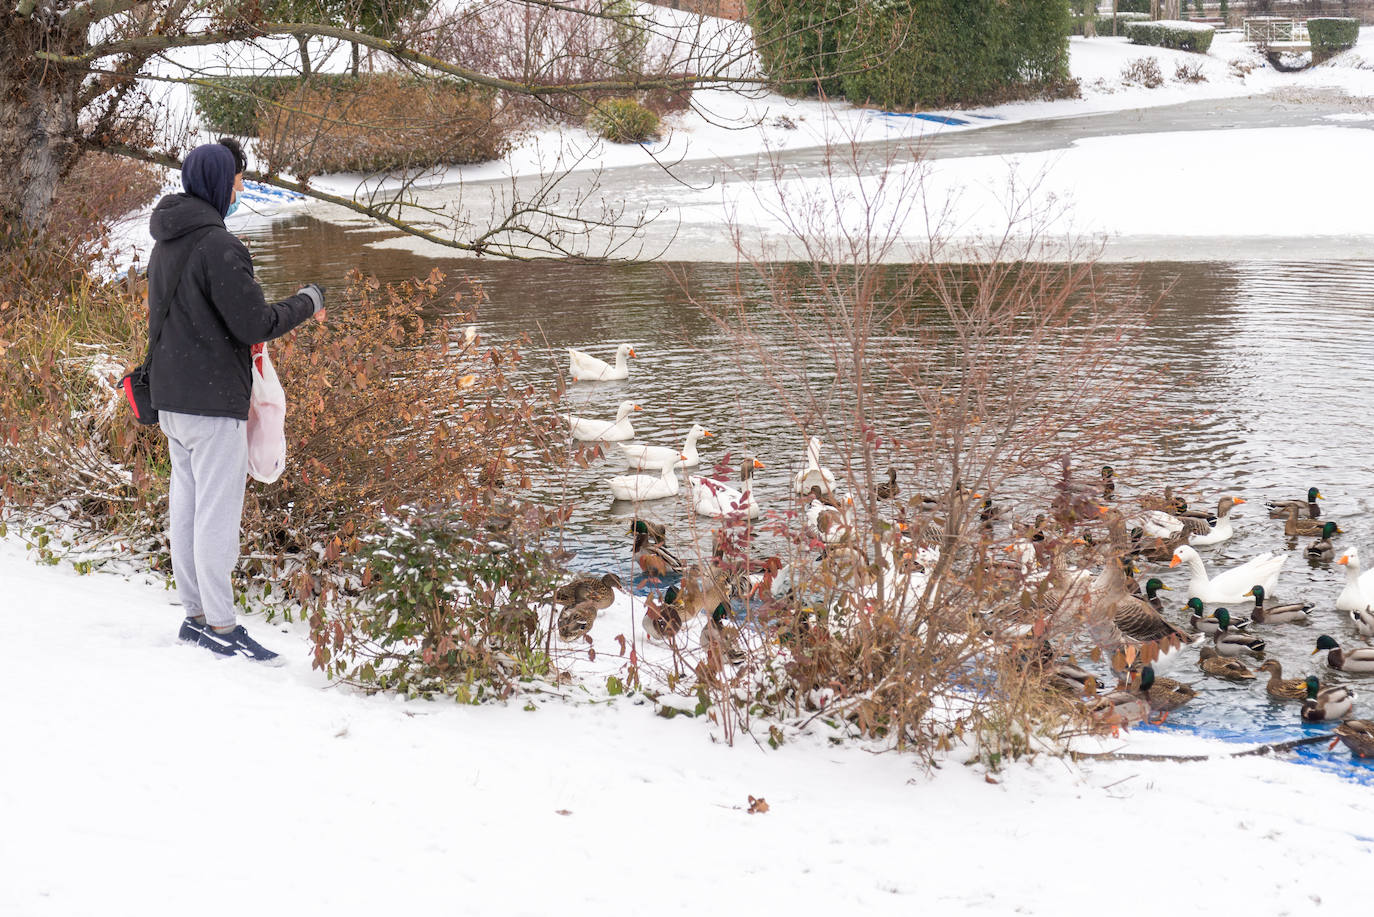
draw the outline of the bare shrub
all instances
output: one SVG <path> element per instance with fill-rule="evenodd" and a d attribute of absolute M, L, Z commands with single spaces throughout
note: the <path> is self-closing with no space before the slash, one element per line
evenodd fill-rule
<path fill-rule="evenodd" d="M 494 93 L 488 89 L 442 82 L 419 82 L 396 74 L 374 74 L 354 80 L 308 81 L 276 105 L 264 106 L 260 112 L 258 150 L 270 172 L 288 172 L 302 177 L 329 172 L 413 171 L 442 165 L 481 162 L 501 157 L 509 146 L 505 127 L 494 111 Z"/>
<path fill-rule="evenodd" d="M 1154 55 L 1135 59 L 1124 66 L 1121 72 L 1121 79 L 1124 84 L 1131 85 L 1138 85 L 1148 88 L 1157 88 L 1163 84 L 1164 79 L 1158 59 Z"/>
<path fill-rule="evenodd" d="M 1100 521 L 1101 492 L 1076 480 L 1073 465 L 1096 467 L 1150 423 L 1143 378 L 1127 353 L 1143 319 L 1139 302 L 1109 303 L 1099 295 L 1091 258 L 1052 262 L 1034 257 L 1042 230 L 1035 219 L 1014 215 L 1014 230 L 952 264 L 938 259 L 939 240 L 911 265 L 889 264 L 916 193 L 914 173 L 876 169 L 857 145 L 830 149 L 828 185 L 813 193 L 782 192 L 775 216 L 786 223 L 792 264 L 743 253 L 739 290 L 766 290 L 764 307 L 745 295 L 726 308 L 704 307 L 730 341 L 741 371 L 767 382 L 779 411 L 804 434 L 821 435 L 839 456 L 830 463 L 851 503 L 838 538 L 832 529 L 823 548 L 800 510 L 756 528 L 756 537 L 740 539 L 730 563 L 747 565 L 758 560 L 757 534 L 782 537 L 784 566 L 766 576 L 769 596 L 752 623 L 778 641 L 762 640 L 749 660 L 703 681 L 725 717 L 820 718 L 931 756 L 969 729 L 998 756 L 1034 747 L 1034 732 L 1078 729 L 1087 711 L 1048 688 L 1061 653 L 1110 651 L 1113 637 L 1072 568 L 1089 568 L 1112 550 Z M 998 517 L 1038 504 L 1043 522 L 1019 529 Z M 890 467 L 901 485 L 896 497 L 880 493 Z M 789 347 L 778 348 L 766 326 L 778 320 Z M 857 192 L 863 175 L 889 175 Z M 784 190 L 786 174 L 779 165 L 774 177 Z"/>
<path fill-rule="evenodd" d="M 1197 83 L 1209 81 L 1203 70 L 1201 63 L 1180 61 L 1175 65 L 1174 80 L 1178 82 L 1191 83 Z"/>

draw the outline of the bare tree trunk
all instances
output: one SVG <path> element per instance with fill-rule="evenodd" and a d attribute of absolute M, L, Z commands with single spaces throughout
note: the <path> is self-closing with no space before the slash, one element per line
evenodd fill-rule
<path fill-rule="evenodd" d="M 352 74 L 355 78 L 359 75 L 360 67 L 360 48 L 357 42 L 351 42 L 351 66 Z"/>
<path fill-rule="evenodd" d="M 10 17 L 0 29 L 0 153 L 0 246 L 5 246 L 11 234 L 40 232 L 46 225 L 57 183 L 66 175 L 80 155 L 76 99 L 83 75 L 78 71 L 58 68 L 32 58 L 38 47 L 59 50 L 76 43 L 69 35 L 45 34 L 42 25 Z"/>
<path fill-rule="evenodd" d="M 312 66 L 308 49 L 308 37 L 304 35 L 296 35 L 295 37 L 298 44 L 301 67 L 301 75 L 306 78 L 310 77 L 312 73 Z"/>

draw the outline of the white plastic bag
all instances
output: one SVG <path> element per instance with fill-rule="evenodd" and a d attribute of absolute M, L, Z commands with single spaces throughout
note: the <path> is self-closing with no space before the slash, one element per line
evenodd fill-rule
<path fill-rule="evenodd" d="M 252 368 L 252 386 L 247 430 L 248 450 L 248 467 L 250 476 L 263 483 L 274 483 L 284 471 L 286 453 L 285 422 L 286 402 L 285 393 L 264 345 L 259 343 L 253 347 Z"/>

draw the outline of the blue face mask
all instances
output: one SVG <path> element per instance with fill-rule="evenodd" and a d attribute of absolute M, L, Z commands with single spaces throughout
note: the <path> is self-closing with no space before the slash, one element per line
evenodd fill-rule
<path fill-rule="evenodd" d="M 237 199 L 232 201 L 225 215 L 226 219 L 234 214 L 239 208 L 239 203 Z"/>

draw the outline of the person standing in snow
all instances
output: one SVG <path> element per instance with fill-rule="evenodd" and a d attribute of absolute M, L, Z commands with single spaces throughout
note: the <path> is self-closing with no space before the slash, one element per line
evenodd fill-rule
<path fill-rule="evenodd" d="M 148 266 L 149 335 L 155 343 L 149 364 L 150 397 L 167 440 L 171 461 L 168 537 L 178 594 L 187 615 L 177 636 L 222 656 L 237 656 L 280 665 L 281 658 L 252 639 L 237 623 L 230 576 L 238 560 L 240 526 L 247 471 L 247 425 L 251 388 L 251 345 L 279 337 L 312 317 L 324 318 L 322 287 L 309 283 L 288 299 L 269 304 L 255 278 L 248 248 L 225 228 L 224 218 L 236 207 L 246 162 L 237 144 L 209 143 L 190 150 L 182 165 L 183 193 L 168 194 L 157 203 L 149 224 L 154 243 Z"/>

